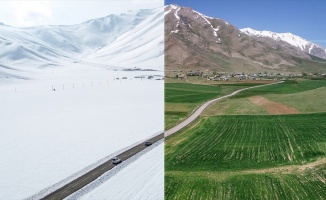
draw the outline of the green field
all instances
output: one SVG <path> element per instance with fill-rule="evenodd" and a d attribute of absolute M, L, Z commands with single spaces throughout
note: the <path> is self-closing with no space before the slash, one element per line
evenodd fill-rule
<path fill-rule="evenodd" d="M 248 98 L 251 96 L 261 96 L 272 101 L 279 103 L 298 109 L 302 113 L 311 113 L 326 112 L 326 80 L 309 80 L 307 81 L 288 81 L 284 83 L 275 85 L 267 86 L 260 88 L 253 89 L 242 92 L 228 99 L 223 100 L 215 103 L 210 106 L 205 110 L 203 114 L 204 116 L 227 115 L 240 115 L 247 114 L 251 115 L 256 114 L 254 115 L 268 114 L 264 109 L 252 103 Z"/>
<path fill-rule="evenodd" d="M 185 129 L 167 138 L 165 144 L 165 199 L 326 199 L 326 81 L 321 80 L 317 81 L 307 80 L 293 81 L 280 84 L 247 90 L 227 99 L 215 103 L 207 108 L 201 117 Z M 286 115 L 269 115 L 264 108 L 257 106 L 248 99 L 252 96 L 261 96 L 271 101 L 293 107 L 306 114 Z"/>
<path fill-rule="evenodd" d="M 257 174 L 235 175 L 222 181 L 211 178 L 203 177 L 193 174 L 188 176 L 182 175 L 180 176 L 167 172 L 165 176 L 165 199 L 169 200 L 192 199 L 218 200 L 229 199 L 231 200 L 236 199 L 242 200 L 251 199 L 268 199 L 272 200 L 277 199 L 283 200 L 284 199 L 319 200 L 324 200 L 326 197 L 325 178 L 326 180 L 325 172 L 326 168 L 325 167 L 313 172 L 306 171 L 302 173 L 284 174 Z"/>
<path fill-rule="evenodd" d="M 240 98 L 258 95 L 271 94 L 289 94 L 301 92 L 310 90 L 326 86 L 326 81 L 322 80 L 304 80 L 300 81 L 292 80 L 288 80 L 283 83 L 279 84 L 270 85 L 265 87 L 261 87 L 248 90 L 246 90 L 230 98 Z"/>
<path fill-rule="evenodd" d="M 165 83 L 165 126 L 167 130 L 177 124 L 188 116 L 189 116 L 192 111 L 205 102 L 209 100 L 232 92 L 239 89 L 256 85 L 259 84 L 251 83 L 223 84 L 210 84 L 212 85 L 195 84 L 183 82 L 179 83 Z"/>
<path fill-rule="evenodd" d="M 308 114 L 280 116 L 224 116 L 201 118 L 199 123 L 194 127 L 168 138 L 165 145 L 166 195 L 167 199 L 196 199 L 200 197 L 206 199 L 241 199 L 245 198 L 282 199 L 286 197 L 294 199 L 298 196 L 303 199 L 313 193 L 310 199 L 323 199 L 317 196 L 322 194 L 326 199 L 326 187 L 323 182 L 325 178 L 325 163 L 321 163 L 324 168 L 316 170 L 300 172 L 290 170 L 294 167 L 313 162 L 325 156 L 326 152 L 326 113 L 319 114 Z M 277 168 L 283 168 L 289 173 L 286 174 L 278 173 Z M 277 172 L 267 172 L 270 168 L 275 168 Z M 324 193 L 314 193 L 317 187 Z M 265 174 L 259 171 L 268 169 Z M 272 189 L 268 185 L 273 185 Z"/>

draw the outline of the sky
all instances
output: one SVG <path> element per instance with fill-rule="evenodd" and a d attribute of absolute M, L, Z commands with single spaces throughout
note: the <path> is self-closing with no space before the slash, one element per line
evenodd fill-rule
<path fill-rule="evenodd" d="M 91 19 L 103 17 L 112 14 L 120 14 L 132 10 L 151 8 L 156 8 L 164 5 L 164 0 L 18 0 L 20 1 L 12 0 L 0 0 L 0 22 L 11 26 L 20 27 L 38 26 L 47 25 L 69 25 L 78 24 Z"/>
<path fill-rule="evenodd" d="M 282 33 L 289 32 L 308 40 L 321 45 L 326 48 L 326 0 L 204 0 L 165 0 L 165 5 L 176 4 L 181 6 L 190 7 L 199 12 L 208 16 L 222 19 L 230 23 L 239 28 L 245 28 L 249 27 L 258 30 L 266 30 L 278 33 Z"/>

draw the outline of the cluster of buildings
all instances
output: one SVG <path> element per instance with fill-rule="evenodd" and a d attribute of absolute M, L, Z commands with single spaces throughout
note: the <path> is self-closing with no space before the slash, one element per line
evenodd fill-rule
<path fill-rule="evenodd" d="M 221 73 L 217 72 L 213 72 L 206 70 L 205 72 L 197 70 L 198 71 L 190 70 L 186 72 L 179 70 L 180 71 L 175 71 L 175 77 L 181 79 L 185 79 L 190 76 L 195 76 L 199 77 L 204 78 L 211 81 L 229 81 L 230 79 L 237 80 L 258 80 L 267 79 L 282 80 L 290 78 L 306 78 L 304 77 L 311 78 L 326 77 L 326 73 L 294 73 L 274 73 L 270 72 L 256 73 L 246 73 L 242 72 L 236 73 L 227 73 L 225 72 Z"/>

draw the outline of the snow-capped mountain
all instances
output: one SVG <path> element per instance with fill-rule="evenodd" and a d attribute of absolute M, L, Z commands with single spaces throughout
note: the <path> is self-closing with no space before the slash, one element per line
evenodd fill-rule
<path fill-rule="evenodd" d="M 132 28 L 132 31 L 127 31 L 122 34 L 112 42 L 108 45 L 102 47 L 93 52 L 85 57 L 89 60 L 96 60 L 100 62 L 109 63 L 116 63 L 126 67 L 131 66 L 138 66 L 136 67 L 146 66 L 149 68 L 162 69 L 164 61 L 164 42 L 163 44 L 164 36 L 164 21 L 163 12 L 157 12 L 157 10 L 143 10 L 143 12 L 137 14 L 138 19 L 137 19 L 140 23 L 136 26 Z"/>
<path fill-rule="evenodd" d="M 264 37 L 268 37 L 278 41 L 283 41 L 288 43 L 295 47 L 296 47 L 305 52 L 312 55 L 322 58 L 326 59 L 326 49 L 317 44 L 310 42 L 309 41 L 291 33 L 276 33 L 269 31 L 259 31 L 249 28 L 245 28 L 243 29 L 239 29 L 244 33 L 245 33 L 250 36 Z"/>
<path fill-rule="evenodd" d="M 17 28 L 0 23 L 0 75 L 19 74 L 14 72 L 20 71 L 58 66 L 64 65 L 68 63 L 82 62 L 99 66 L 107 66 L 127 68 L 136 67 L 149 69 L 162 69 L 164 60 L 163 53 L 163 8 L 155 9 L 143 9 L 136 11 L 131 11 L 118 15 L 109 15 L 105 17 L 96 19 L 92 19 L 80 24 L 64 26 L 59 25 L 22 28 Z"/>
<path fill-rule="evenodd" d="M 231 24 L 221 19 L 209 17 L 199 12 L 187 7 L 183 7 L 176 5 L 167 5 L 165 9 L 165 66 L 167 70 L 183 69 L 212 70 L 216 70 L 226 72 L 232 71 L 237 72 L 241 71 L 245 72 L 262 71 L 295 71 L 299 72 L 306 71 L 314 71 L 326 68 L 326 61 L 316 57 L 317 48 L 310 49 L 310 54 L 297 47 L 283 40 L 278 40 L 268 37 L 259 37 L 247 34 Z M 302 49 L 312 48 L 308 44 Z"/>

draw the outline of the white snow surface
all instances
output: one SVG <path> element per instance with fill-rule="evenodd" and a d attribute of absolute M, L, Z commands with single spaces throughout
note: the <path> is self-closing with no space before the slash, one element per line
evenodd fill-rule
<path fill-rule="evenodd" d="M 17 76 L 16 71 L 17 68 L 27 70 L 48 66 L 57 65 L 61 66 L 68 62 L 75 61 L 81 62 L 84 61 L 105 65 L 120 67 L 137 67 L 145 69 L 156 69 L 163 70 L 163 33 L 164 29 L 163 26 L 164 14 L 163 7 L 154 9 L 142 9 L 138 11 L 132 11 L 118 15 L 109 15 L 103 18 L 93 19 L 80 24 L 67 26 L 47 26 L 23 28 L 18 28 L 0 24 L 0 74 L 12 75 L 12 77 Z M 4 71 L 2 64 L 11 68 L 10 73 Z"/>
<path fill-rule="evenodd" d="M 164 35 L 164 21 L 163 10 L 159 9 L 153 11 L 151 10 L 146 11 L 146 20 L 136 26 L 134 29 L 123 34 L 113 42 L 106 46 L 84 57 L 88 60 L 94 60 L 99 61 L 102 63 L 109 63 L 112 65 L 124 67 L 133 66 L 140 67 L 144 68 L 144 66 L 151 69 L 163 69 L 164 57 L 164 45 L 163 41 Z"/>
<path fill-rule="evenodd" d="M 134 11 L 119 15 L 109 15 L 102 18 L 90 20 L 81 24 L 69 26 L 48 26 L 24 28 L 17 28 L 0 24 L 0 152 L 0 199 L 22 199 L 30 197 L 48 188 L 53 188 L 80 172 L 85 171 L 120 151 L 163 130 L 164 114 L 164 84 L 162 79 L 164 62 L 163 51 L 163 8 Z M 123 67 L 135 70 L 135 67 L 145 69 L 154 69 L 162 71 L 122 71 Z M 153 75 L 153 79 L 146 78 Z"/>
<path fill-rule="evenodd" d="M 309 54 L 314 46 L 324 49 L 321 46 L 308 41 L 307 40 L 300 37 L 291 33 L 277 33 L 269 31 L 259 31 L 249 28 L 243 28 L 245 29 L 240 29 L 240 31 L 250 36 L 264 37 L 268 37 L 273 39 L 286 42 L 293 46 L 298 48 L 303 51 L 306 50 L 307 50 Z"/>
<path fill-rule="evenodd" d="M 69 196 L 67 199 L 72 200 L 76 199 L 83 200 L 108 200 L 113 199 L 126 200 L 133 199 L 164 200 L 164 143 L 162 139 L 158 144 L 155 144 L 129 159 L 103 175 L 93 182 L 84 188 Z"/>
<path fill-rule="evenodd" d="M 0 199 L 21 199 L 29 197 L 50 186 L 64 179 L 111 154 L 163 130 L 164 113 L 163 92 L 164 85 L 162 80 L 137 79 L 133 77 L 141 75 L 164 75 L 160 72 L 134 71 L 130 72 L 106 70 L 102 68 L 79 63 L 71 65 L 46 69 L 40 69 L 32 73 L 20 72 L 33 78 L 33 80 L 5 79 L 0 81 L 0 152 L 0 185 L 1 189 Z M 114 80 L 117 76 L 120 80 Z M 120 79 L 124 76 L 128 79 Z M 52 91 L 53 87 L 57 91 Z"/>

